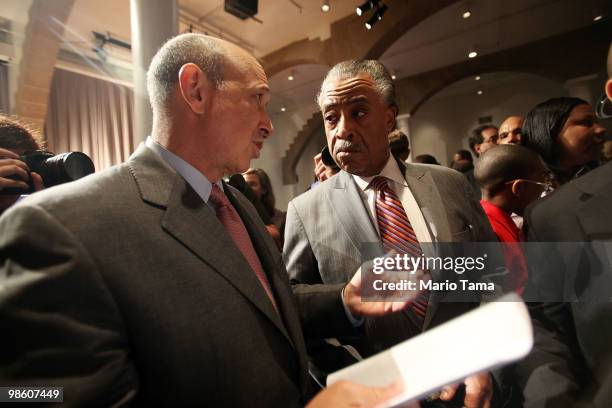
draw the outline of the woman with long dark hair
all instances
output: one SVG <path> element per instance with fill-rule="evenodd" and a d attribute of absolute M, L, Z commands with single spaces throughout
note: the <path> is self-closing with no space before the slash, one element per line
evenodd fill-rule
<path fill-rule="evenodd" d="M 275 207 L 275 198 L 270 179 L 268 175 L 262 169 L 254 168 L 249 168 L 243 175 L 247 183 L 259 199 L 272 222 L 276 227 L 280 234 L 279 246 L 282 248 L 282 243 L 284 236 L 284 230 L 286 215 L 285 213 Z"/>
<path fill-rule="evenodd" d="M 600 125 L 595 115 L 593 107 L 586 101 L 579 98 L 567 97 L 550 99 L 537 105 L 527 114 L 523 128 L 523 135 L 522 144 L 538 152 L 552 172 L 558 184 L 563 184 L 597 166 L 601 157 L 606 129 Z"/>

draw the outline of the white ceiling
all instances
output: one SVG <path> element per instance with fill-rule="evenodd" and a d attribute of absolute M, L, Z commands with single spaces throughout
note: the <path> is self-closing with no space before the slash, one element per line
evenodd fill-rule
<path fill-rule="evenodd" d="M 380 60 L 401 78 L 467 60 L 466 53 L 474 45 L 481 56 L 582 27 L 593 23 L 594 4 L 603 3 L 599 0 L 469 0 L 456 3 L 436 13 L 409 30 L 384 53 Z M 260 57 L 298 40 L 317 37 L 328 38 L 331 23 L 352 13 L 361 0 L 330 0 L 331 11 L 325 14 L 320 11 L 321 0 L 259 0 L 259 11 L 256 17 L 263 23 L 252 20 L 243 21 L 223 11 L 223 0 L 179 0 L 182 16 L 181 31 L 186 31 L 189 22 L 194 23 L 196 32 L 206 32 L 240 44 Z M 108 32 L 118 39 L 130 41 L 129 0 L 76 0 L 71 14 L 66 24 L 64 48 L 95 58 L 91 50 L 93 43 L 92 31 Z M 302 65 L 292 68 L 295 72 L 295 81 L 287 81 L 288 69 L 269 79 L 273 95 L 271 113 L 279 113 L 282 106 L 289 112 L 312 103 L 327 67 L 323 65 Z M 126 67 L 130 66 L 130 53 L 118 47 L 106 46 L 112 63 Z M 10 13 L 8 5 L 22 0 L 1 0 L 0 15 Z M 473 15 L 468 19 L 460 18 L 467 3 Z M 607 24 L 609 16 L 597 24 Z M 301 4 L 301 10 L 294 3 Z"/>
<path fill-rule="evenodd" d="M 470 18 L 463 20 L 462 15 L 468 2 L 459 2 L 444 9 L 426 19 L 408 31 L 385 52 L 380 59 L 390 69 L 396 70 L 398 78 L 409 76 L 439 68 L 467 60 L 468 50 L 474 46 L 480 56 L 496 52 L 583 27 L 593 23 L 593 7 L 589 5 L 589 1 L 564 0 L 471 0 L 468 7 L 472 14 Z"/>
<path fill-rule="evenodd" d="M 180 7 L 199 19 L 205 25 L 210 25 L 214 29 L 231 38 L 237 39 L 257 56 L 261 57 L 290 43 L 305 38 L 314 38 L 318 37 L 324 40 L 330 36 L 330 24 L 354 12 L 356 7 L 363 1 L 359 0 L 330 0 L 331 10 L 325 14 L 320 9 L 322 0 L 259 0 L 257 19 L 261 21 L 260 23 L 252 19 L 242 20 L 224 11 L 224 0 L 179 0 Z"/>
<path fill-rule="evenodd" d="M 212 35 L 223 38 L 243 46 L 259 58 L 288 44 L 306 37 L 326 39 L 330 34 L 330 24 L 353 12 L 361 0 L 331 0 L 331 11 L 323 13 L 320 8 L 321 4 L 320 0 L 259 0 L 257 20 L 252 19 L 242 20 L 224 11 L 224 0 L 178 0 L 181 13 L 181 23 L 179 29 L 183 33 L 191 23 L 195 32 L 206 32 Z M 91 32 L 111 33 L 114 37 L 130 42 L 130 13 L 129 0 L 76 0 L 71 14 L 66 24 L 69 29 L 65 37 L 72 42 L 85 40 L 91 42 L 93 38 Z M 112 56 L 130 60 L 127 56 L 114 48 L 110 50 Z"/>

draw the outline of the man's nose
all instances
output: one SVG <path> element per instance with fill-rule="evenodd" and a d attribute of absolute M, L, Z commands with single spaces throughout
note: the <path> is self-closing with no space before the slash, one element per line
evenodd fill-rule
<path fill-rule="evenodd" d="M 264 111 L 264 117 L 263 117 L 259 127 L 259 132 L 262 137 L 266 138 L 270 136 L 274 131 L 274 127 L 268 114 L 267 111 Z"/>
<path fill-rule="evenodd" d="M 336 139 L 350 140 L 353 138 L 354 134 L 353 122 L 344 115 L 343 114 L 340 118 L 336 128 Z"/>

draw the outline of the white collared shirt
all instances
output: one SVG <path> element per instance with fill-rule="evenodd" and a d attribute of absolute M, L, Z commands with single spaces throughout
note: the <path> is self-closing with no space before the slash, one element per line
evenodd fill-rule
<path fill-rule="evenodd" d="M 400 170 L 398 165 L 393 156 L 389 153 L 389 159 L 379 175 L 389 179 L 388 185 L 397 195 L 403 206 L 417 238 L 419 242 L 432 242 L 432 236 L 422 212 L 403 175 Z M 369 211 L 370 216 L 378 232 L 380 233 L 376 213 L 376 192 L 369 184 L 375 176 L 369 177 L 364 177 L 352 175 L 358 187 L 362 199 Z"/>

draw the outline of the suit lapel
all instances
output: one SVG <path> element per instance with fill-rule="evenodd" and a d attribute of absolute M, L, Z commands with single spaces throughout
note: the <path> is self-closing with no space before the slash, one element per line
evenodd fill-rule
<path fill-rule="evenodd" d="M 403 170 L 406 180 L 413 195 L 424 217 L 431 234 L 433 242 L 451 242 L 452 238 L 446 212 L 441 198 L 430 172 L 420 166 L 405 165 L 404 163 L 399 163 L 400 169 Z M 428 328 L 438 308 L 440 295 L 438 292 L 431 292 L 423 325 L 423 331 Z M 436 254 L 427 254 L 431 256 Z"/>
<path fill-rule="evenodd" d="M 254 273 L 216 216 L 187 182 L 153 152 L 141 144 L 130 160 L 130 166 L 140 190 L 142 199 L 151 204 L 165 208 L 161 223 L 162 228 L 223 277 L 249 300 L 290 340 L 288 335 L 279 317 Z"/>
<path fill-rule="evenodd" d="M 588 241 L 605 239 L 609 240 L 612 234 L 612 223 L 609 216 L 609 203 L 612 202 L 612 190 L 610 186 L 612 183 L 612 163 L 607 163 L 588 174 L 571 182 L 574 186 L 582 195 L 580 199 L 585 203 L 575 212 L 584 234 L 584 240 Z"/>
<path fill-rule="evenodd" d="M 225 191 L 228 198 L 236 210 L 243 221 L 255 250 L 260 260 L 262 267 L 274 294 L 280 314 L 287 320 L 287 310 L 290 306 L 287 302 L 287 295 L 290 291 L 289 285 L 282 285 L 279 276 L 280 274 L 279 269 L 282 259 L 278 253 L 275 257 L 273 253 L 276 249 L 271 247 L 274 242 L 266 243 L 270 237 L 262 235 L 268 233 L 259 227 L 252 216 L 248 214 L 246 210 L 236 197 L 234 191 L 225 184 Z M 259 291 L 265 296 L 266 304 L 270 305 L 271 318 L 275 323 L 283 332 L 289 340 L 290 338 L 279 315 L 274 309 L 257 280 Z M 287 280 L 286 273 L 284 279 Z M 252 273 L 253 277 L 256 274 Z"/>
<path fill-rule="evenodd" d="M 302 368 L 300 372 L 300 379 L 302 387 L 306 387 L 308 367 L 307 357 L 305 352 L 306 348 L 300 322 L 292 292 L 284 266 L 281 255 L 276 249 L 271 239 L 261 227 L 262 223 L 256 223 L 236 196 L 233 189 L 225 185 L 225 191 L 230 201 L 242 219 L 256 251 L 259 257 L 273 292 L 280 315 L 274 311 L 273 321 L 286 337 L 298 356 L 299 362 Z M 269 301 L 266 302 L 272 307 Z"/>
<path fill-rule="evenodd" d="M 443 242 L 452 242 L 452 237 L 446 211 L 441 197 L 430 172 L 423 166 L 416 166 L 400 163 L 400 168 L 403 172 L 406 180 L 415 199 L 420 208 L 432 236 L 432 241 Z"/>
<path fill-rule="evenodd" d="M 356 184 L 349 173 L 342 171 L 327 185 L 323 184 L 328 200 L 336 215 L 339 222 L 344 229 L 353 245 L 362 253 L 362 243 L 375 243 L 380 242 L 380 238 L 372 222 L 371 216 L 362 199 Z"/>
<path fill-rule="evenodd" d="M 576 212 L 577 217 L 581 226 L 584 236 L 585 241 L 601 240 L 604 239 L 609 240 L 612 235 L 612 229 L 611 222 L 605 220 L 609 220 L 609 214 L 610 210 L 609 205 L 612 201 L 612 190 L 607 191 L 603 191 L 590 197 Z"/>

